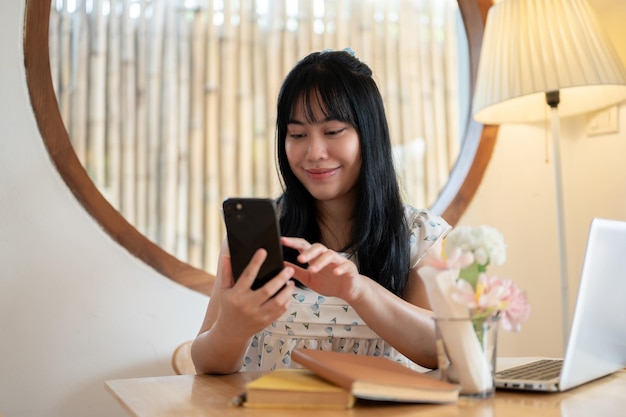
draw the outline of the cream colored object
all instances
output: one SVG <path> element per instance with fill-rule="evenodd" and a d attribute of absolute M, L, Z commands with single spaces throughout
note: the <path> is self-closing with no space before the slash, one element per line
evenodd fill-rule
<path fill-rule="evenodd" d="M 486 359 L 470 321 L 466 323 L 460 322 L 454 323 L 450 326 L 441 326 L 440 330 L 445 344 L 447 353 L 451 363 L 447 372 L 454 374 L 462 387 L 461 393 L 474 393 L 488 391 L 493 385 L 493 379 L 490 365 Z M 459 273 L 458 269 L 441 270 L 428 266 L 420 268 L 418 272 L 425 284 L 428 295 L 435 317 L 450 318 L 469 318 L 469 313 L 467 307 L 455 303 L 451 297 Z"/>
<path fill-rule="evenodd" d="M 592 9 L 585 0 L 505 0 L 495 4 L 489 11 L 485 29 L 472 111 L 476 120 L 486 124 L 516 123 L 546 120 L 549 116 L 545 93 L 551 91 L 560 91 L 559 113 L 561 117 L 584 113 L 613 105 L 626 99 L 626 71 L 611 43 L 599 24 Z"/>
<path fill-rule="evenodd" d="M 191 346 L 193 341 L 189 340 L 180 344 L 175 350 L 172 356 L 172 366 L 177 375 L 194 375 L 197 373 L 191 357 Z"/>

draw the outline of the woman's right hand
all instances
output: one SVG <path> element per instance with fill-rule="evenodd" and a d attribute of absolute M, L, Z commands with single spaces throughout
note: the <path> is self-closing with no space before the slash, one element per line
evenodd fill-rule
<path fill-rule="evenodd" d="M 243 337 L 248 338 L 262 330 L 282 315 L 287 309 L 290 303 L 294 284 L 291 279 L 294 273 L 294 269 L 288 265 L 281 272 L 257 290 L 250 289 L 268 253 L 263 249 L 259 249 L 255 253 L 237 281 L 234 280 L 229 256 L 224 256 L 222 274 L 222 290 L 220 296 L 220 307 L 215 326 L 222 326 L 222 332 L 229 334 L 233 337 L 239 338 Z"/>
<path fill-rule="evenodd" d="M 266 250 L 258 249 L 236 283 L 233 276 L 230 258 L 227 254 L 227 248 L 223 248 L 214 287 L 201 328 L 192 346 L 192 357 L 197 371 L 201 373 L 222 374 L 237 372 L 241 367 L 252 336 L 268 326 L 286 312 L 291 300 L 294 283 L 290 280 L 294 273 L 293 267 L 287 266 L 277 275 L 257 290 L 252 290 L 251 287 L 267 255 Z"/>

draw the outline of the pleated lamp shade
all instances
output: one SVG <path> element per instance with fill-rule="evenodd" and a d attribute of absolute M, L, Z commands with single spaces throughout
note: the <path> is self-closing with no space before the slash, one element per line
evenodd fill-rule
<path fill-rule="evenodd" d="M 488 12 L 473 104 L 474 119 L 485 124 L 517 123 L 545 120 L 549 113 L 545 92 L 560 91 L 559 115 L 565 117 L 600 109 L 626 100 L 626 71 L 608 38 L 601 28 L 592 10 L 585 0 L 504 0 L 493 5 Z"/>

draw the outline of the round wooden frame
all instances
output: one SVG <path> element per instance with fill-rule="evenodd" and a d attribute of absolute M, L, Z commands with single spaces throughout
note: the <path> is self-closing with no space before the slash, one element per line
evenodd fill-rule
<path fill-rule="evenodd" d="M 47 1 L 27 0 L 26 5 L 24 29 L 24 59 L 28 89 L 36 120 L 44 142 L 52 160 L 63 179 L 80 203 L 111 237 L 130 252 L 160 273 L 180 284 L 208 295 L 211 291 L 215 276 L 188 264 L 170 254 L 148 239 L 124 218 L 103 196 L 91 180 L 75 153 L 60 114 L 52 82 L 48 46 L 48 35 L 51 3 Z M 457 162 L 451 173 L 450 179 L 432 209 L 441 212 L 449 223 L 456 224 L 476 192 L 492 154 L 497 134 L 497 126 L 482 126 L 470 118 L 466 131 L 466 136 Z M 465 25 L 469 45 L 471 77 L 471 93 L 474 89 L 483 34 L 488 9 L 492 6 L 493 0 L 458 0 Z"/>

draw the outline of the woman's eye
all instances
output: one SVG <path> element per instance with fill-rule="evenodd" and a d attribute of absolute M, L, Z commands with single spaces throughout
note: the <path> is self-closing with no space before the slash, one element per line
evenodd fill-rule
<path fill-rule="evenodd" d="M 336 129 L 331 130 L 327 131 L 327 135 L 331 136 L 340 134 L 341 133 L 347 129 L 343 127 L 342 128 Z"/>
<path fill-rule="evenodd" d="M 289 132 L 288 135 L 290 138 L 297 139 L 302 138 L 306 135 L 303 133 L 293 132 Z"/>

